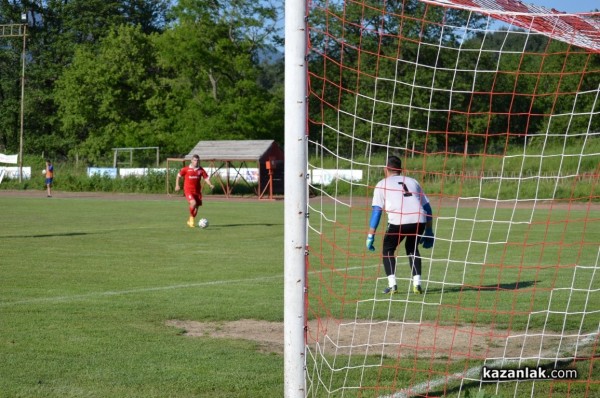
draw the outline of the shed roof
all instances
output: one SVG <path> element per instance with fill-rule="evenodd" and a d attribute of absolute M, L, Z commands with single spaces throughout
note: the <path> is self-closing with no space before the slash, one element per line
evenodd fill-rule
<path fill-rule="evenodd" d="M 189 159 L 195 154 L 199 154 L 201 160 L 256 160 L 261 158 L 271 147 L 276 142 L 273 140 L 219 140 L 215 141 L 199 141 L 196 145 L 184 158 Z"/>

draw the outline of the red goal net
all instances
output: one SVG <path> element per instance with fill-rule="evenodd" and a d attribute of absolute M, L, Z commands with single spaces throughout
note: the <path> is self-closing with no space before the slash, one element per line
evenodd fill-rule
<path fill-rule="evenodd" d="M 511 0 L 370 1 L 314 0 L 308 4 L 308 134 L 309 210 L 307 272 L 306 397 L 504 396 L 553 396 L 600 397 L 599 329 L 600 325 L 600 186 L 600 13 L 568 14 Z M 391 276 L 381 249 L 390 223 L 385 210 L 374 236 L 374 252 L 366 249 L 375 187 L 383 177 L 388 156 L 400 157 L 403 176 L 413 178 L 422 188 L 432 208 L 433 248 L 398 246 L 393 256 L 396 266 Z M 395 294 L 384 293 L 393 278 L 397 287 Z M 412 271 L 418 258 L 420 273 Z"/>

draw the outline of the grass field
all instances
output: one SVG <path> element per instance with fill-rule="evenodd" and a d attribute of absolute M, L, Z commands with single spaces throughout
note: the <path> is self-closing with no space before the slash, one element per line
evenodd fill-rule
<path fill-rule="evenodd" d="M 376 251 L 371 254 L 364 250 L 364 233 L 370 212 L 369 206 L 314 203 L 311 212 L 311 274 L 309 278 L 309 314 L 319 317 L 332 343 L 321 334 L 313 331 L 313 354 L 316 358 L 309 368 L 314 381 L 319 377 L 325 387 L 313 389 L 339 391 L 334 396 L 353 396 L 352 388 L 359 385 L 370 390 L 360 396 L 392 396 L 408 386 L 421 386 L 412 394 L 423 394 L 428 391 L 429 396 L 458 396 L 469 388 L 479 389 L 478 370 L 487 358 L 522 358 L 518 366 L 573 366 L 579 370 L 579 380 L 530 383 L 501 383 L 485 386 L 486 396 L 546 396 L 569 393 L 573 396 L 600 396 L 600 364 L 595 359 L 600 322 L 600 276 L 598 272 L 599 212 L 594 205 L 515 206 L 468 203 L 460 205 L 434 206 L 436 241 L 433 250 L 421 249 L 425 295 L 415 296 L 410 293 L 410 272 L 402 244 L 398 251 L 397 275 L 399 293 L 391 298 L 381 292 L 388 282 L 379 263 L 384 226 L 380 227 L 375 241 Z M 470 373 L 471 382 L 458 378 L 448 377 L 460 373 Z M 517 366 L 510 359 L 504 366 Z M 577 362 L 562 359 L 577 356 Z"/>
<path fill-rule="evenodd" d="M 168 325 L 173 320 L 225 323 L 245 319 L 280 323 L 283 319 L 283 201 L 206 199 L 200 214 L 212 223 L 206 231 L 186 227 L 187 209 L 184 198 L 169 198 L 162 194 L 138 200 L 129 195 L 46 197 L 15 197 L 0 191 L 0 251 L 0 397 L 274 397 L 283 396 L 283 359 L 280 346 L 269 350 L 252 339 L 200 337 L 185 336 L 182 329 Z M 342 213 L 336 228 L 336 249 L 321 248 L 323 259 L 349 275 L 331 283 L 332 290 L 321 290 L 323 300 L 332 302 L 332 311 L 342 318 L 369 317 L 386 320 L 391 306 L 412 320 L 440 319 L 446 322 L 488 324 L 495 321 L 497 328 L 524 329 L 523 321 L 504 312 L 546 309 L 552 287 L 569 287 L 572 280 L 572 268 L 556 271 L 518 266 L 526 255 L 523 244 L 493 253 L 479 244 L 449 246 L 448 239 L 461 240 L 494 236 L 508 236 L 508 224 L 487 221 L 492 216 L 501 221 L 508 213 L 453 214 L 451 209 L 441 209 L 433 258 L 424 265 L 427 280 L 450 282 L 454 284 L 429 283 L 428 292 L 416 306 L 400 300 L 391 303 L 374 294 L 381 272 L 375 257 L 364 256 L 363 244 L 364 217 L 356 217 L 345 227 Z M 566 265 L 576 261 L 595 263 L 596 259 L 588 250 L 569 251 L 565 246 L 582 242 L 581 233 L 560 220 L 591 216 L 584 212 L 554 212 L 551 220 L 545 219 L 542 211 L 536 216 L 541 226 L 554 225 L 552 234 L 528 231 L 526 225 L 511 227 L 512 241 L 524 236 L 534 249 L 541 239 L 564 243 L 560 246 L 546 245 L 542 254 L 550 264 L 559 255 Z M 569 301 L 575 310 L 598 305 L 598 294 L 555 298 L 556 310 Z M 442 373 L 466 367 L 465 361 L 442 361 L 410 365 Z M 571 330 L 581 324 L 581 314 L 567 318 L 558 315 L 548 323 L 551 329 L 562 330 L 561 321 Z M 598 275 L 589 273 L 577 280 L 578 289 L 598 288 Z M 460 259 L 489 264 L 472 274 L 455 265 Z M 461 285 L 501 285 L 505 290 L 482 291 L 475 288 L 460 289 Z M 598 375 L 598 362 L 581 361 L 577 367 Z M 598 243 L 597 229 L 587 226 L 583 240 Z M 392 371 L 364 381 L 366 385 L 394 376 Z M 583 321 L 583 329 L 593 329 L 598 323 L 598 316 Z M 313 275 L 319 276 L 319 260 L 314 256 L 311 261 Z M 516 290 L 509 287 L 517 280 L 531 282 Z M 497 263 L 516 264 L 498 273 Z M 597 381 L 586 385 L 600 395 Z M 336 251 L 353 254 L 344 262 Z M 344 305 L 339 305 L 336 294 L 344 296 Z M 399 270 L 405 271 L 404 259 L 400 259 Z M 311 213 L 311 222 L 318 222 L 318 215 Z M 420 382 L 405 378 L 395 382 Z M 328 204 L 323 211 L 334 211 Z M 475 224 L 468 216 L 481 220 Z M 313 246 L 318 238 L 311 234 Z M 466 310 L 451 312 L 459 306 Z"/>
<path fill-rule="evenodd" d="M 181 331 L 165 324 L 172 319 L 222 322 L 241 319 L 255 319 L 279 322 L 283 320 L 283 202 L 206 200 L 201 213 L 212 222 L 208 230 L 191 229 L 186 226 L 187 206 L 183 198 L 172 200 L 130 200 L 125 196 L 80 199 L 74 198 L 21 198 L 7 197 L 0 193 L 0 237 L 2 244 L 0 259 L 0 397 L 273 397 L 283 395 L 283 361 L 281 355 L 256 350 L 258 345 L 252 341 L 185 337 Z"/>

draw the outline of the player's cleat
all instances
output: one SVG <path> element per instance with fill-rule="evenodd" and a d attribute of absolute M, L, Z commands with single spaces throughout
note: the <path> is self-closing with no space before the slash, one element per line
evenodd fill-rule
<path fill-rule="evenodd" d="M 194 228 L 195 227 L 194 218 L 192 217 L 190 217 L 187 223 L 187 224 L 190 228 Z"/>
<path fill-rule="evenodd" d="M 423 291 L 420 285 L 414 285 L 413 288 L 413 293 L 416 294 L 423 294 Z"/>
<path fill-rule="evenodd" d="M 392 286 L 394 287 L 389 287 L 385 288 L 383 292 L 384 294 L 388 294 L 393 295 L 391 294 L 396 294 L 398 290 L 397 289 L 397 285 Z"/>

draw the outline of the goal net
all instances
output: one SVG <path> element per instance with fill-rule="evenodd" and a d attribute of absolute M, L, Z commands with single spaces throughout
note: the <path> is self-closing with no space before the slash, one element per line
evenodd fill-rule
<path fill-rule="evenodd" d="M 306 308 L 306 397 L 503 396 L 600 397 L 600 185 L 600 13 L 569 14 L 512 0 L 312 0 L 308 5 L 308 143 L 309 203 Z M 374 237 L 375 252 L 366 248 L 375 185 L 383 178 L 388 155 L 402 159 L 402 174 L 419 182 L 431 205 L 435 242 L 432 248 L 419 247 L 422 294 L 413 293 L 414 280 L 403 242 L 395 250 L 397 294 L 383 294 L 389 280 L 383 267 L 382 243 L 388 221 L 384 212 Z"/>

